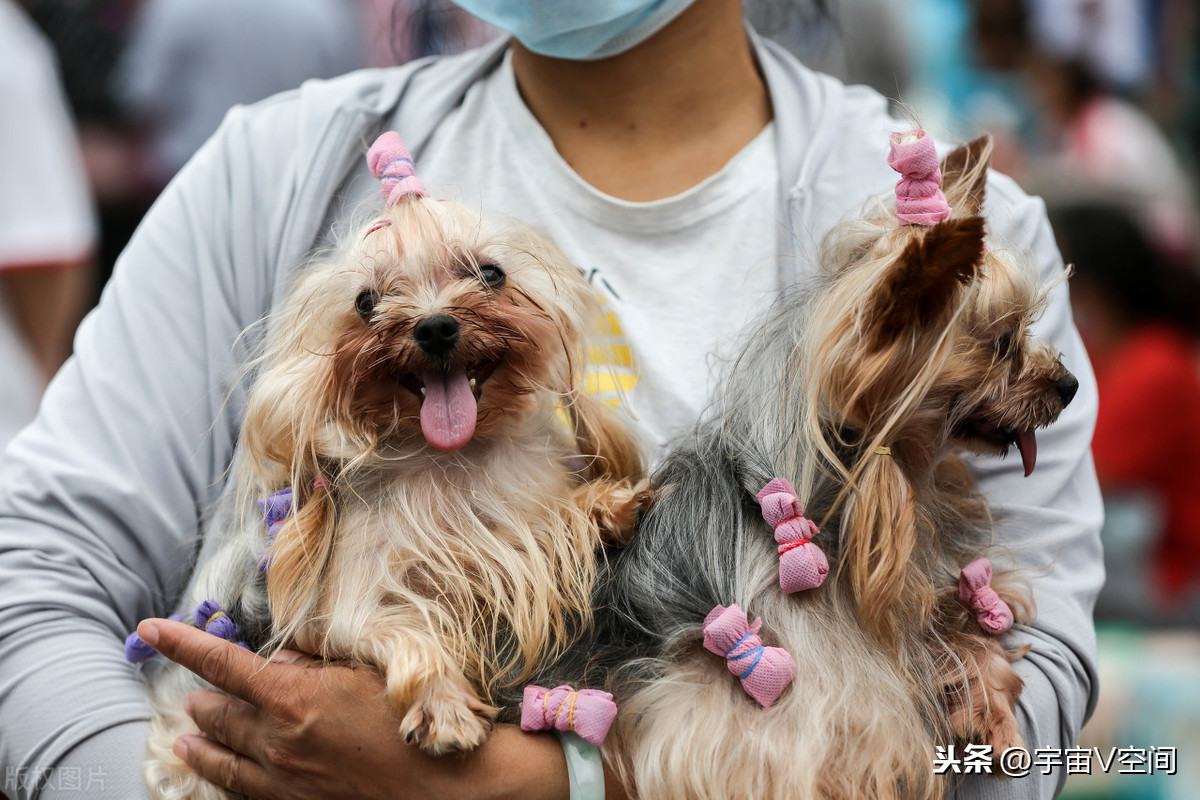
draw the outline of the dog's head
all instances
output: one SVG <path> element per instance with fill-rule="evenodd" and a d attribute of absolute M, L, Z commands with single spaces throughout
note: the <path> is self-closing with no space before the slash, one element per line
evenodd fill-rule
<path fill-rule="evenodd" d="M 460 204 L 410 194 L 350 236 L 349 245 L 333 259 L 310 268 L 294 288 L 272 325 L 267 361 L 252 396 L 246 431 L 252 447 L 268 461 L 293 467 L 310 459 L 352 460 L 364 454 L 385 451 L 393 457 L 428 449 L 455 450 L 511 434 L 534 413 L 551 414 L 556 398 L 571 386 L 584 330 L 597 317 L 595 296 L 579 273 L 550 241 L 517 221 L 482 218 Z"/>
<path fill-rule="evenodd" d="M 981 210 L 990 142 L 983 138 L 952 152 L 942 164 L 945 193 L 953 214 L 934 225 L 899 225 L 891 207 L 882 217 L 849 225 L 847 239 L 826 244 L 833 284 L 816 315 L 810 342 L 813 370 L 809 377 L 818 393 L 820 413 L 864 445 L 889 447 L 897 461 L 918 471 L 930 467 L 952 444 L 980 453 L 1002 455 L 1015 445 L 1020 449 L 1027 475 L 1033 469 L 1036 452 L 1034 431 L 1052 423 L 1071 400 L 1078 385 L 1053 348 L 1034 337 L 1030 330 L 1044 308 L 1050 286 L 1042 286 L 1032 266 L 1008 253 L 987 248 Z"/>
<path fill-rule="evenodd" d="M 1031 263 L 986 245 L 982 207 L 990 143 L 985 138 L 953 151 L 941 164 L 945 197 L 933 222 L 903 225 L 890 203 L 872 217 L 843 225 L 826 240 L 824 264 L 829 285 L 814 309 L 805 337 L 806 427 L 823 459 L 842 479 L 844 559 L 865 625 L 886 642 L 894 635 L 896 614 L 927 615 L 932 611 L 933 589 L 915 560 L 924 534 L 938 534 L 929 509 L 944 503 L 935 481 L 936 467 L 953 445 L 983 454 L 1005 455 L 1014 445 L 1020 449 L 1026 474 L 1033 470 L 1036 456 L 1035 430 L 1053 422 L 1071 400 L 1078 385 L 1052 348 L 1030 334 L 1052 286 L 1043 286 Z M 929 185 L 911 192 L 923 204 Z"/>

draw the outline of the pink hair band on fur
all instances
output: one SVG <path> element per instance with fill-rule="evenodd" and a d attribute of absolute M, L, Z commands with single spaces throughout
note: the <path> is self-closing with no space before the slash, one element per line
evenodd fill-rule
<path fill-rule="evenodd" d="M 586 689 L 577 691 L 566 685 L 549 689 L 529 684 L 525 687 L 521 711 L 521 728 L 528 732 L 554 730 L 574 732 L 593 745 L 599 746 L 606 736 L 617 714 L 617 708 L 611 694 L 603 691 Z"/>
<path fill-rule="evenodd" d="M 1012 611 L 991 586 L 992 572 L 990 561 L 986 558 L 980 558 L 964 567 L 960 574 L 959 591 L 960 599 L 971 607 L 979 624 L 987 634 L 998 635 L 1010 629 L 1014 620 Z"/>
<path fill-rule="evenodd" d="M 748 623 L 746 615 L 736 603 L 728 607 L 716 605 L 703 622 L 704 647 L 715 654 L 725 657 L 729 671 L 739 678 L 744 690 L 764 708 L 770 707 L 792 681 L 798 669 L 790 653 L 781 648 L 764 646 L 758 634 L 761 627 L 761 618 L 756 618 L 753 624 Z"/>
<path fill-rule="evenodd" d="M 901 225 L 914 225 L 931 226 L 950 218 L 951 210 L 940 187 L 942 178 L 936 149 L 932 138 L 923 130 L 915 129 L 908 132 L 892 134 L 890 138 L 890 152 L 887 163 L 902 176 L 896 185 L 896 209 Z"/>
<path fill-rule="evenodd" d="M 793 487 L 786 479 L 778 478 L 771 480 L 755 497 L 761 507 L 763 517 L 774 529 L 774 537 L 778 547 L 781 590 L 789 594 L 818 587 L 823 583 L 829 571 L 829 564 L 821 548 L 811 541 L 820 531 L 815 523 L 803 516 L 803 509 Z"/>
<path fill-rule="evenodd" d="M 422 182 L 415 176 L 413 160 L 398 134 L 393 131 L 388 131 L 378 137 L 367 153 L 367 162 L 372 173 L 381 183 L 381 190 L 389 209 L 406 196 L 426 197 L 428 194 Z"/>
<path fill-rule="evenodd" d="M 392 222 L 389 220 L 377 220 L 364 235 L 365 238 L 376 231 L 383 228 L 392 226 Z"/>

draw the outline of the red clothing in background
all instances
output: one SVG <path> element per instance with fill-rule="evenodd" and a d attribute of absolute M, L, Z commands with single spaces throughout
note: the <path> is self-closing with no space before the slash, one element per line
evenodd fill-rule
<path fill-rule="evenodd" d="M 1109 353 L 1093 353 L 1099 396 L 1099 412 L 1093 446 L 1097 473 L 1104 492 L 1131 489 L 1151 492 L 1163 504 L 1165 515 L 1162 535 L 1155 548 L 1156 570 L 1164 598 L 1176 599 L 1189 584 L 1200 580 L 1200 359 L 1191 340 L 1166 326 L 1148 325 L 1136 329 Z"/>

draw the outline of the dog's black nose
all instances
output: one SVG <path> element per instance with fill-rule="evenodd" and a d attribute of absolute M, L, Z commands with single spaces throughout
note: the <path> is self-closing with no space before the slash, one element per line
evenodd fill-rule
<path fill-rule="evenodd" d="M 422 350 L 431 355 L 442 356 L 449 352 L 455 345 L 459 338 L 459 324 L 452 316 L 440 314 L 423 320 L 414 327 L 413 335 L 415 340 Z"/>
<path fill-rule="evenodd" d="M 1064 408 L 1069 404 L 1077 392 L 1079 385 L 1077 378 L 1071 373 L 1067 372 L 1064 376 L 1057 381 L 1055 386 L 1056 390 L 1062 401 Z"/>

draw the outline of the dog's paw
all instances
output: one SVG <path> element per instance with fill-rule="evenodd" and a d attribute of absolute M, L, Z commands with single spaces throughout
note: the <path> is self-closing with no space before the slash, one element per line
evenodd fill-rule
<path fill-rule="evenodd" d="M 491 732 L 498 709 L 484 703 L 474 696 L 433 694 L 409 708 L 402 718 L 400 732 L 407 743 L 416 745 L 428 754 L 439 755 L 472 750 L 481 745 Z"/>
<path fill-rule="evenodd" d="M 143 764 L 142 773 L 153 800 L 229 800 L 235 796 L 225 790 L 203 779 L 178 759 L 173 763 L 158 759 L 152 758 Z"/>
<path fill-rule="evenodd" d="M 644 480 L 632 486 L 626 485 L 615 485 L 593 507 L 592 513 L 603 540 L 611 545 L 624 546 L 632 539 L 642 515 L 650 508 L 656 498 L 656 491 L 652 481 Z"/>
<path fill-rule="evenodd" d="M 1023 748 L 1024 744 L 1015 715 L 1001 715 L 994 720 L 991 729 L 983 733 L 983 743 L 991 746 L 993 756 L 997 758 L 1010 748 Z"/>
<path fill-rule="evenodd" d="M 159 701 L 147 740 L 148 759 L 142 764 L 142 776 L 153 800 L 231 800 L 235 795 L 205 780 L 173 752 L 173 744 L 180 735 L 199 733 L 193 721 L 183 712 L 181 703 Z"/>

